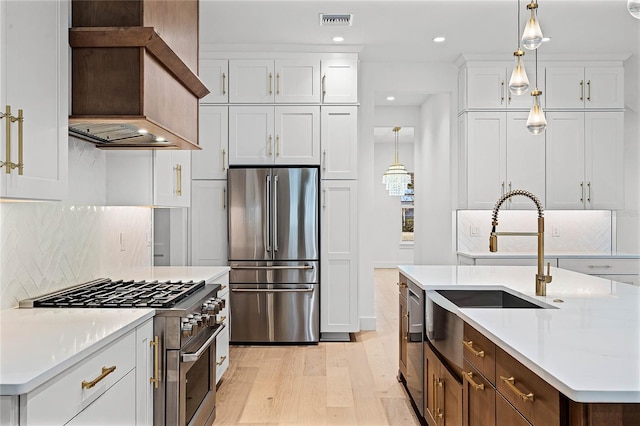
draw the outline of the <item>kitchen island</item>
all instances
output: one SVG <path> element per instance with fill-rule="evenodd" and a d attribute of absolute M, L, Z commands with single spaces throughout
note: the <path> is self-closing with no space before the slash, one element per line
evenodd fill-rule
<path fill-rule="evenodd" d="M 518 363 L 558 392 L 562 401 L 558 404 L 563 421 L 573 420 L 579 411 L 584 422 L 593 407 L 618 408 L 620 419 L 640 418 L 640 288 L 610 280 L 555 268 L 550 269 L 554 280 L 547 285 L 547 296 L 535 296 L 535 280 L 536 268 L 532 266 L 399 266 L 401 288 L 407 280 L 415 284 L 424 291 L 423 297 L 433 290 L 457 289 L 502 288 L 523 298 L 545 305 L 548 309 L 512 309 L 460 308 L 441 297 L 439 303 L 465 322 L 465 332 L 477 333 L 476 345 L 482 337 L 499 352 Z M 433 400 L 429 392 L 430 378 L 425 376 L 425 419 L 430 411 L 428 406 Z M 470 389 L 465 377 L 460 405 L 466 409 L 469 399 L 464 397 L 464 389 Z M 493 369 L 495 386 L 500 390 L 497 364 Z M 466 348 L 465 360 L 474 358 L 473 353 L 481 351 Z M 616 416 L 610 418 L 611 424 L 632 424 L 625 420 L 616 421 Z M 434 348 L 425 337 L 425 354 Z M 525 415 L 531 424 L 542 424 Z M 476 372 L 473 378 L 486 378 Z M 431 324 L 426 323 L 427 335 Z M 516 399 L 526 398 L 526 393 Z"/>

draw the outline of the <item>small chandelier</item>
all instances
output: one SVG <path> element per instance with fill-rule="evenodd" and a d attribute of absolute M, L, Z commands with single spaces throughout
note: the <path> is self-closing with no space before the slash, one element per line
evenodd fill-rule
<path fill-rule="evenodd" d="M 386 189 L 390 196 L 400 196 L 404 195 L 409 183 L 411 182 L 411 177 L 403 165 L 399 163 L 398 150 L 398 133 L 401 127 L 394 127 L 393 131 L 395 135 L 395 162 L 387 169 L 382 178 L 382 183 L 386 185 Z"/>
<path fill-rule="evenodd" d="M 535 15 L 536 15 L 538 6 L 537 0 L 531 0 L 531 3 L 527 4 L 527 9 L 530 10 L 530 17 L 525 27 L 522 37 L 522 42 L 524 47 L 529 50 L 534 50 L 538 48 L 542 43 L 543 35 L 538 22 Z"/>

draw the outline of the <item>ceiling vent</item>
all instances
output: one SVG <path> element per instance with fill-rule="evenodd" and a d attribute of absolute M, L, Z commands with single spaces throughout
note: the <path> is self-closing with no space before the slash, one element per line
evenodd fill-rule
<path fill-rule="evenodd" d="M 351 26 L 353 22 L 353 14 L 332 14 L 320 13 L 320 26 Z"/>

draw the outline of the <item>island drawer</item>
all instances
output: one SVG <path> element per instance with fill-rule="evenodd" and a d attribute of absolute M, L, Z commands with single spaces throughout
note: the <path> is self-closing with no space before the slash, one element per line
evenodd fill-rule
<path fill-rule="evenodd" d="M 640 274 L 640 261 L 637 259 L 601 258 L 596 258 L 590 259 L 585 258 L 581 259 L 559 259 L 558 266 L 561 268 L 592 275 L 617 274 L 621 275 L 628 274 Z"/>
<path fill-rule="evenodd" d="M 495 367 L 495 352 L 496 348 L 495 344 L 482 334 L 466 323 L 464 323 L 463 330 L 463 342 L 461 342 L 463 347 L 463 357 L 471 364 L 495 386 L 495 380 L 496 376 Z"/>
<path fill-rule="evenodd" d="M 132 331 L 102 349 L 87 357 L 29 393 L 20 397 L 20 410 L 21 424 L 64 424 L 88 406 L 126 375 L 135 368 L 136 354 L 136 344 L 135 331 Z"/>
<path fill-rule="evenodd" d="M 500 348 L 496 346 L 496 387 L 500 394 L 508 401 L 530 422 L 535 425 L 555 425 L 560 424 L 560 407 L 561 395 L 557 390 Z"/>

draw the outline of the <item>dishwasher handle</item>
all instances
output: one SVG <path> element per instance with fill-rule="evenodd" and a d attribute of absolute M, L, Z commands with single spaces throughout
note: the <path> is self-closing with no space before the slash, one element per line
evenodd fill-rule
<path fill-rule="evenodd" d="M 307 288 L 285 289 L 238 289 L 232 288 L 231 290 L 232 292 L 251 293 L 309 293 L 315 290 L 312 288 Z"/>
<path fill-rule="evenodd" d="M 290 266 L 286 265 L 270 266 L 249 266 L 231 265 L 230 269 L 243 270 L 314 270 L 314 264 L 307 264 L 305 265 L 294 265 Z"/>

